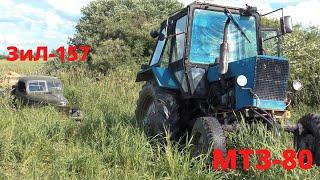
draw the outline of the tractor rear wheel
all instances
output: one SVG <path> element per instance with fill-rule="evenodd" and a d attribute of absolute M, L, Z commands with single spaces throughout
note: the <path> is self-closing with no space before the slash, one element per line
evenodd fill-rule
<path fill-rule="evenodd" d="M 300 119 L 298 122 L 298 126 L 302 126 L 301 130 L 303 131 L 299 130 L 295 134 L 295 143 L 296 149 L 297 151 L 302 150 L 309 150 L 312 152 L 313 156 L 314 164 L 318 165 L 319 167 L 320 163 L 320 115 L 316 114 L 308 114 Z"/>
<path fill-rule="evenodd" d="M 144 130 L 149 139 L 154 137 L 161 142 L 164 142 L 164 138 L 167 132 L 171 135 L 171 140 L 178 140 L 178 135 L 180 130 L 179 123 L 178 103 L 174 96 L 174 95 L 168 93 L 158 87 L 157 83 L 152 80 L 146 83 L 143 87 L 139 95 L 139 98 L 137 102 L 137 107 L 135 112 L 136 118 L 139 124 L 139 125 L 143 125 Z"/>
<path fill-rule="evenodd" d="M 224 155 L 226 154 L 226 138 L 223 130 L 220 123 L 219 122 L 216 118 L 212 117 L 201 117 L 196 120 L 196 121 L 193 127 L 192 132 L 192 142 L 193 146 L 192 151 L 192 156 L 194 157 L 203 154 L 211 153 L 212 150 L 217 149 L 221 150 Z"/>

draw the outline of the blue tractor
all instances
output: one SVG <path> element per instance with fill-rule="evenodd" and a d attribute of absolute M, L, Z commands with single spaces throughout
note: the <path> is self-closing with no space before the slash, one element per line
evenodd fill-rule
<path fill-rule="evenodd" d="M 238 121 L 243 119 L 248 123 L 259 121 L 263 122 L 270 129 L 279 134 L 281 128 L 295 134 L 295 144 L 297 150 L 308 149 L 314 154 L 314 163 L 320 163 L 320 116 L 316 114 L 309 114 L 300 119 L 298 123 L 294 124 L 287 121 L 291 115 L 287 109 L 290 104 L 287 89 L 291 88 L 298 92 L 303 86 L 299 81 L 294 81 L 292 86 L 288 86 L 289 68 L 288 60 L 281 57 L 280 46 L 282 36 L 293 31 L 292 22 L 290 16 L 283 16 L 283 8 L 264 15 L 259 14 L 256 7 L 237 8 L 196 2 L 174 14 L 162 23 L 160 30 L 150 33 L 153 38 L 157 38 L 155 49 L 148 65 L 143 65 L 137 75 L 137 82 L 146 81 L 140 93 L 137 104 L 136 115 L 137 121 L 142 124 L 148 137 L 156 137 L 163 140 L 164 134 L 169 133 L 172 140 L 179 140 L 187 133 L 192 134 L 192 142 L 194 146 L 194 155 L 205 153 L 211 148 L 226 151 L 226 132 L 235 131 L 239 128 Z M 282 10 L 282 16 L 279 22 L 281 28 L 263 28 L 261 22 L 265 16 Z"/>

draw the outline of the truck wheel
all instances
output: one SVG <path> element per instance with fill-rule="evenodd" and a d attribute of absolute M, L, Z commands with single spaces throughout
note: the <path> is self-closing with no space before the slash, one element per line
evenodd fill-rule
<path fill-rule="evenodd" d="M 10 107 L 14 109 L 16 109 L 18 106 L 18 102 L 17 98 L 13 97 L 11 97 L 10 103 Z"/>
<path fill-rule="evenodd" d="M 214 149 L 220 149 L 223 153 L 225 156 L 226 152 L 226 138 L 223 130 L 219 122 L 216 118 L 212 117 L 201 117 L 196 120 L 196 121 L 193 127 L 192 132 L 192 142 L 193 146 L 192 151 L 192 156 L 194 157 L 203 154 L 212 153 L 210 152 Z"/>
<path fill-rule="evenodd" d="M 164 143 L 164 139 L 163 139 L 167 131 L 171 135 L 170 139 L 178 140 L 178 135 L 180 130 L 178 122 L 179 121 L 178 104 L 174 96 L 166 92 L 158 87 L 157 83 L 153 81 L 148 81 L 143 87 L 139 95 L 139 98 L 137 102 L 137 107 L 135 113 L 137 121 L 139 125 L 143 125 L 146 135 L 150 138 L 156 137 L 160 142 L 163 141 Z"/>
<path fill-rule="evenodd" d="M 14 86 L 12 86 L 12 89 L 10 91 L 10 104 L 11 108 L 17 108 L 18 104 L 18 100 L 15 95 L 16 93 L 16 87 Z"/>
<path fill-rule="evenodd" d="M 313 155 L 314 164 L 319 165 L 320 165 L 320 115 L 316 114 L 308 114 L 300 119 L 298 122 L 298 126 L 302 126 L 302 130 L 300 133 L 299 129 L 295 134 L 295 143 L 296 149 L 297 151 L 306 149 L 311 151 Z"/>

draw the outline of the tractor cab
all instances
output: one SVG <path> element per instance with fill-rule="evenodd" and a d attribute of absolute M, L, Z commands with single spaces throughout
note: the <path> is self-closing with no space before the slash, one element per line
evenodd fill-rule
<path fill-rule="evenodd" d="M 174 14 L 162 23 L 159 31 L 150 33 L 152 37 L 156 37 L 157 41 L 154 52 L 148 65 L 143 65 L 141 70 L 137 76 L 137 81 L 146 81 L 153 77 L 160 87 L 178 92 L 181 98 L 191 99 L 189 98 L 206 99 L 210 96 L 215 101 L 216 105 L 221 105 L 229 109 L 240 109 L 249 106 L 255 106 L 260 108 L 284 110 L 286 107 L 286 92 L 289 69 L 288 60 L 278 57 L 280 55 L 279 46 L 275 46 L 271 51 L 266 51 L 267 47 L 264 42 L 265 40 L 274 39 L 278 40 L 281 35 L 292 32 L 292 27 L 291 18 L 287 16 L 281 18 L 281 31 L 273 28 L 261 28 L 260 23 L 262 15 L 257 12 L 257 8 L 248 6 L 244 9 L 196 2 L 188 6 L 182 10 Z M 272 50 L 274 56 L 267 56 Z M 277 40 L 276 45 L 280 45 Z"/>

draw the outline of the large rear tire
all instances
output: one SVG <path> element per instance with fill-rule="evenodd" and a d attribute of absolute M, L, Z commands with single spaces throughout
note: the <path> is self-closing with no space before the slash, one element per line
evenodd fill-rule
<path fill-rule="evenodd" d="M 297 151 L 304 150 L 309 150 L 312 152 L 313 156 L 314 164 L 318 165 L 319 167 L 320 163 L 320 115 L 318 114 L 308 114 L 300 119 L 298 122 L 298 126 L 302 126 L 301 130 L 303 131 L 299 130 L 295 134 L 295 143 L 296 149 Z"/>
<path fill-rule="evenodd" d="M 143 87 L 139 95 L 139 98 L 137 102 L 137 107 L 135 113 L 138 124 L 142 125 L 148 138 L 154 138 L 154 137 L 164 143 L 164 137 L 168 132 L 171 136 L 171 140 L 178 140 L 179 130 L 180 132 L 179 120 L 178 103 L 174 96 L 175 95 L 170 94 L 162 89 L 158 87 L 157 83 L 152 80 L 147 82 Z"/>
<path fill-rule="evenodd" d="M 192 142 L 193 146 L 192 151 L 192 156 L 195 157 L 199 155 L 204 154 L 211 153 L 212 150 L 217 149 L 221 150 L 224 155 L 226 154 L 226 138 L 223 130 L 220 123 L 219 122 L 216 118 L 212 117 L 201 117 L 196 120 L 196 121 L 193 127 L 192 132 Z"/>

